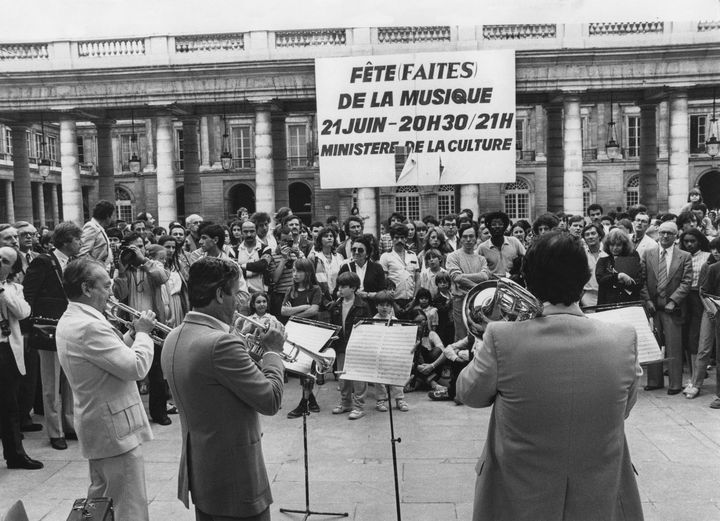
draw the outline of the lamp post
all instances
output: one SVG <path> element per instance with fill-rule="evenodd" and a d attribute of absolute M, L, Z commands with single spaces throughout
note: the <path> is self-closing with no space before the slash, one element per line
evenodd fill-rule
<path fill-rule="evenodd" d="M 47 179 L 50 173 L 50 169 L 51 165 L 50 161 L 47 157 L 46 152 L 46 138 L 44 130 L 44 118 L 41 112 L 41 130 L 42 138 L 41 143 L 40 158 L 38 162 L 38 170 L 43 182 Z"/>
<path fill-rule="evenodd" d="M 229 149 L 229 139 L 227 123 L 224 104 L 223 107 L 223 122 L 224 126 L 223 141 L 223 150 L 220 157 L 221 165 L 224 171 L 227 172 L 231 170 L 233 157 Z"/>
<path fill-rule="evenodd" d="M 716 100 L 715 89 L 713 89 L 713 113 L 711 121 L 710 130 L 710 136 L 705 145 L 707 154 L 713 159 L 720 153 L 720 142 L 717 137 L 718 133 L 718 128 L 716 114 Z"/>
<path fill-rule="evenodd" d="M 611 162 L 621 157 L 621 152 L 620 147 L 617 141 L 616 130 L 615 123 L 613 119 L 613 108 L 612 93 L 610 99 L 610 121 L 608 124 L 608 141 L 606 144 L 606 151 L 607 155 Z"/>
<path fill-rule="evenodd" d="M 131 108 L 131 127 L 130 146 L 130 150 L 131 156 L 129 160 L 128 165 L 130 172 L 137 176 L 140 174 L 141 168 L 141 163 L 139 158 L 137 154 L 137 136 L 134 129 L 134 113 Z"/>

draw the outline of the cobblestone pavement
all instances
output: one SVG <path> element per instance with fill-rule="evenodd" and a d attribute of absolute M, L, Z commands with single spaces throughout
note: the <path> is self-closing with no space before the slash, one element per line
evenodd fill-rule
<path fill-rule="evenodd" d="M 632 457 L 639 474 L 638 479 L 646 521 L 716 521 L 720 519 L 720 411 L 708 408 L 713 396 L 706 391 L 693 401 L 680 395 L 668 396 L 665 390 L 641 391 L 638 402 L 625 426 Z M 402 518 L 417 521 L 470 520 L 474 485 L 474 465 L 484 443 L 490 409 L 477 410 L 447 402 L 430 402 L 424 392 L 408 393 L 409 412 L 394 411 L 395 433 L 402 441 L 397 444 L 398 470 Z M 338 400 L 337 384 L 331 379 L 316 391 L 322 412 L 308 417 L 310 476 L 310 505 L 314 511 L 348 512 L 352 521 L 391 521 L 396 519 L 393 465 L 388 414 L 375 411 L 371 389 L 365 418 L 349 422 L 346 415 L 334 416 L 329 413 Z M 43 470 L 31 471 L 0 469 L 0 513 L 4 513 L 15 500 L 22 499 L 32 521 L 65 521 L 74 499 L 85 496 L 88 483 L 87 462 L 81 458 L 77 442 L 70 442 L 68 451 L 52 450 L 44 432 L 26 434 L 27 453 L 46 464 Z M 272 507 L 273 520 L 303 519 L 301 515 L 279 513 L 279 507 L 304 509 L 302 419 L 288 420 L 284 415 L 297 404 L 300 394 L 299 382 L 292 377 L 286 387 L 283 409 L 274 417 L 264 419 L 264 451 L 275 501 Z M 176 499 L 177 475 L 180 441 L 178 416 L 173 416 L 173 425 L 164 427 L 153 424 L 155 440 L 144 445 L 151 520 L 193 520 L 195 516 Z M 711 389 L 715 377 L 714 370 L 705 384 Z M 310 516 L 312 520 L 332 519 L 324 516 Z"/>

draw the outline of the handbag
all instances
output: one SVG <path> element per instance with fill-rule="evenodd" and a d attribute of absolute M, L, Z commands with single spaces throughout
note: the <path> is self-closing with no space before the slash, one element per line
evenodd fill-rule
<path fill-rule="evenodd" d="M 113 503 L 112 498 L 104 497 L 98 498 L 87 498 L 76 499 L 74 503 L 71 511 L 66 521 L 114 521 L 114 516 Z"/>
<path fill-rule="evenodd" d="M 58 320 L 41 317 L 30 317 L 31 328 L 28 341 L 29 346 L 34 349 L 48 351 L 56 351 L 56 329 Z"/>

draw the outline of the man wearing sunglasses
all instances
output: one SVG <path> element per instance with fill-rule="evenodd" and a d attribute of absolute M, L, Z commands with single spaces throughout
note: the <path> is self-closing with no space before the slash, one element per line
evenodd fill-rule
<path fill-rule="evenodd" d="M 376 293 L 385 289 L 385 274 L 381 265 L 371 259 L 373 252 L 373 235 L 366 234 L 354 239 L 351 246 L 351 250 L 352 260 L 342 265 L 338 274 L 348 271 L 356 273 L 360 280 L 360 284 L 356 294 L 368 302 L 373 313 L 376 313 L 374 300 Z"/>

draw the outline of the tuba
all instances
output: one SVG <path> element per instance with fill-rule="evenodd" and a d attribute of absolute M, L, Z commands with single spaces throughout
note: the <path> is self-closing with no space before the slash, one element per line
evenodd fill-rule
<path fill-rule="evenodd" d="M 541 302 L 525 288 L 505 277 L 482 282 L 471 288 L 464 300 L 462 314 L 465 325 L 468 331 L 476 337 L 480 336 L 489 322 L 498 321 L 519 321 L 532 319 L 541 314 L 543 307 Z"/>

